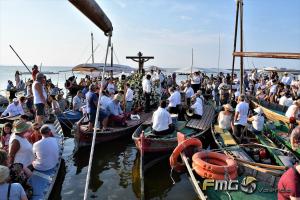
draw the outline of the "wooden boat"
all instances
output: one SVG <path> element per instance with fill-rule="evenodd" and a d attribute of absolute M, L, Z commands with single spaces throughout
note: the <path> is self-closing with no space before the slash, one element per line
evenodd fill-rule
<path fill-rule="evenodd" d="M 205 180 L 198 175 L 192 168 L 191 159 L 190 160 L 185 151 L 180 154 L 186 168 L 188 172 L 190 182 L 194 187 L 194 189 L 198 196 L 200 200 L 213 199 L 230 199 L 234 200 L 247 199 L 276 199 L 277 195 L 276 188 L 280 177 L 274 175 L 270 173 L 265 173 L 260 170 L 256 170 L 260 168 L 255 166 L 244 163 L 238 163 L 238 177 L 236 180 L 238 184 L 238 190 L 229 190 L 226 180 L 222 180 L 224 184 L 220 181 L 219 186 L 216 183 L 212 186 L 204 188 L 203 184 Z M 178 133 L 178 144 L 182 143 L 187 138 L 182 134 Z M 242 150 L 239 154 L 243 156 Z M 220 184 L 221 183 L 222 187 L 220 188 Z M 261 192 L 263 191 L 269 191 L 267 192 Z"/>
<path fill-rule="evenodd" d="M 203 116 L 201 120 L 197 119 L 192 119 L 188 121 L 177 121 L 176 126 L 176 130 L 171 134 L 163 136 L 156 136 L 152 133 L 151 122 L 145 123 L 138 127 L 138 129 L 133 133 L 132 138 L 134 141 L 138 150 L 141 151 L 141 150 L 145 153 L 154 153 L 169 152 L 173 150 L 177 145 L 177 131 L 179 131 L 190 137 L 199 137 L 209 130 L 211 125 L 214 118 L 215 112 L 213 106 L 209 105 L 204 105 L 204 111 Z M 140 137 L 142 132 L 144 132 L 144 137 Z"/>
<path fill-rule="evenodd" d="M 293 150 L 291 146 L 290 139 L 289 129 L 285 124 L 278 122 L 274 122 L 270 121 L 266 123 L 265 127 L 269 136 L 277 145 L 283 149 L 287 149 L 297 156 L 300 160 L 300 148 L 299 148 L 295 151 Z"/>
<path fill-rule="evenodd" d="M 285 116 L 285 112 L 287 109 L 287 107 L 279 105 L 279 104 L 270 103 L 266 101 L 262 100 L 257 100 L 256 98 L 250 97 L 252 107 L 261 107 L 268 120 L 275 121 L 275 122 L 279 121 L 289 124 L 289 118 Z M 300 120 L 299 120 L 297 122 L 300 126 Z"/>
<path fill-rule="evenodd" d="M 73 127 L 74 123 L 78 122 L 82 117 L 82 113 L 78 111 L 75 111 L 69 110 L 57 115 L 57 119 L 58 119 L 60 123 L 64 134 L 66 135 L 70 135 Z"/>
<path fill-rule="evenodd" d="M 247 137 L 247 143 L 242 143 L 238 144 L 232 134 L 227 130 L 222 129 L 216 124 L 212 126 L 212 135 L 216 143 L 220 149 L 223 149 L 224 153 L 232 157 L 240 162 L 249 164 L 255 166 L 263 167 L 262 171 L 268 172 L 272 174 L 276 174 L 280 175 L 283 171 L 277 171 L 278 169 L 283 170 L 293 165 L 298 159 L 295 156 L 287 154 L 290 152 L 285 152 L 279 149 L 277 145 L 264 135 L 262 134 L 254 134 L 249 131 Z M 265 155 L 261 158 L 260 154 L 260 150 L 264 150 L 269 153 L 264 153 Z"/>
<path fill-rule="evenodd" d="M 64 136 L 59 121 L 56 119 L 53 123 L 47 124 L 51 129 L 54 136 L 57 140 L 60 148 L 59 156 L 60 154 L 59 161 L 55 167 L 56 168 L 46 171 L 39 171 L 37 170 L 33 171 L 33 175 L 30 177 L 29 181 L 33 188 L 33 195 L 31 199 L 33 200 L 48 199 L 50 195 L 56 180 L 57 176 L 59 172 L 62 160 L 62 156 L 64 147 Z"/>
<path fill-rule="evenodd" d="M 96 141 L 95 139 L 96 144 L 113 140 L 123 137 L 127 136 L 132 133 L 135 129 L 150 117 L 152 116 L 152 113 L 140 113 L 140 119 L 136 120 L 131 120 L 131 119 L 127 121 L 127 126 L 125 127 L 108 127 L 110 131 L 106 131 L 102 132 L 101 130 L 97 130 Z M 75 145 L 77 149 L 84 146 L 90 146 L 92 142 L 93 132 L 91 131 L 92 132 L 87 131 L 88 127 L 86 120 L 86 116 L 82 117 L 77 123 L 74 124 L 72 131 L 74 133 L 74 137 Z"/>

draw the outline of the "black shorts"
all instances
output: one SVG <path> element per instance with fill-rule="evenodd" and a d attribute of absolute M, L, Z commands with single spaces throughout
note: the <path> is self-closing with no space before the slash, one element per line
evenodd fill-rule
<path fill-rule="evenodd" d="M 45 114 L 45 104 L 41 103 L 37 103 L 39 104 L 34 104 L 36 111 L 36 115 L 39 116 L 44 116 Z"/>

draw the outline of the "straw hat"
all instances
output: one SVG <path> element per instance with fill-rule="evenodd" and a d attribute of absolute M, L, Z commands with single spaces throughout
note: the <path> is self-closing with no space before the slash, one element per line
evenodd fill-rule
<path fill-rule="evenodd" d="M 13 129 L 12 132 L 17 133 L 21 133 L 27 131 L 31 126 L 32 125 L 28 123 L 21 120 L 16 120 L 18 121 L 15 121 L 13 125 Z"/>
<path fill-rule="evenodd" d="M 263 114 L 263 111 L 261 107 L 258 107 L 254 109 L 255 112 L 259 114 Z"/>
<path fill-rule="evenodd" d="M 114 100 L 122 101 L 122 96 L 118 94 L 114 95 L 114 99 L 113 97 Z"/>
<path fill-rule="evenodd" d="M 232 112 L 233 111 L 233 107 L 229 104 L 225 104 L 224 106 L 223 104 L 224 109 L 228 109 L 227 110 Z"/>
<path fill-rule="evenodd" d="M 0 165 L 0 183 L 4 183 L 8 178 L 9 177 L 10 171 L 8 167 Z"/>

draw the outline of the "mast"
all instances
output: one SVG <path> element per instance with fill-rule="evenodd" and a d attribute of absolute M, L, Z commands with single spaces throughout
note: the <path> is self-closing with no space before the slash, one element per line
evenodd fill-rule
<path fill-rule="evenodd" d="M 93 37 L 93 33 L 91 33 L 91 40 L 92 54 L 92 62 L 94 65 L 94 53 L 93 42 L 94 38 Z"/>
<path fill-rule="evenodd" d="M 234 52 L 236 51 L 237 37 L 238 26 L 239 10 L 240 2 L 241 1 L 237 0 L 236 7 L 236 11 L 235 26 L 234 42 L 234 46 L 233 51 Z M 235 55 L 233 55 L 232 66 L 231 80 L 230 89 L 232 91 L 233 75 L 234 73 L 235 57 Z M 230 95 L 232 98 L 232 93 L 231 91 Z"/>
<path fill-rule="evenodd" d="M 219 75 L 219 70 L 220 56 L 220 32 L 219 34 L 219 45 L 218 58 L 218 73 Z"/>
<path fill-rule="evenodd" d="M 111 46 L 111 69 L 112 69 L 110 73 L 110 76 L 113 77 L 113 52 L 114 54 L 113 49 L 113 43 Z"/>
<path fill-rule="evenodd" d="M 243 52 L 243 0 L 240 0 L 240 5 L 241 3 L 240 8 L 240 52 Z M 241 79 L 240 84 L 240 93 L 242 94 L 244 93 L 243 86 L 244 80 L 243 82 L 244 70 L 243 57 L 240 57 L 240 81 Z"/>
<path fill-rule="evenodd" d="M 193 63 L 193 47 L 192 50 L 192 57 L 191 70 L 191 74 L 192 76 Z"/>

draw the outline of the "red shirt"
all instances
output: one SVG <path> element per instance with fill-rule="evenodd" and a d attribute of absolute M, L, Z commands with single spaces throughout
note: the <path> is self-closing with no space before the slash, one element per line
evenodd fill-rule
<path fill-rule="evenodd" d="M 292 167 L 286 171 L 281 177 L 278 183 L 278 200 L 289 200 L 290 198 L 290 196 L 295 197 L 300 197 L 300 176 L 299 172 L 294 168 L 296 167 Z"/>
<path fill-rule="evenodd" d="M 32 76 L 33 80 L 36 80 L 36 76 L 38 72 L 39 74 L 39 70 L 38 69 L 34 69 L 32 72 Z"/>

